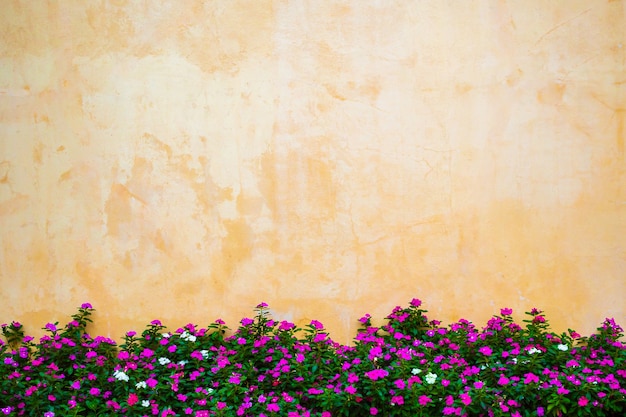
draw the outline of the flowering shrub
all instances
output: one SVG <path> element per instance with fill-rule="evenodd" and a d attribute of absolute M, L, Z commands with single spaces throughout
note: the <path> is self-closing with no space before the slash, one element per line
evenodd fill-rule
<path fill-rule="evenodd" d="M 596 333 L 584 338 L 572 330 L 562 334 L 553 333 L 543 312 L 532 308 L 522 326 L 514 322 L 511 309 L 503 309 L 481 328 L 464 319 L 445 327 L 435 320 L 428 320 L 419 300 L 413 299 L 406 308 L 395 307 L 382 327 L 374 327 L 368 314 L 358 320 L 362 324 L 351 347 L 334 342 L 320 322 L 314 320 L 302 329 L 290 322 L 271 319 L 266 303 L 256 306 L 254 318 L 244 318 L 233 332 L 220 319 L 203 329 L 191 323 L 172 332 L 155 319 L 140 334 L 129 330 L 119 346 L 111 339 L 90 336 L 86 331 L 93 309 L 89 303 L 83 304 L 68 324 L 49 323 L 44 326 L 46 333 L 38 342 L 26 335 L 20 322 L 1 326 L 6 342 L 0 340 L 0 415 L 77 416 L 280 416 L 297 417 L 366 416 L 623 416 L 626 409 L 626 344 L 622 343 L 623 329 L 612 319 L 606 319 Z"/>

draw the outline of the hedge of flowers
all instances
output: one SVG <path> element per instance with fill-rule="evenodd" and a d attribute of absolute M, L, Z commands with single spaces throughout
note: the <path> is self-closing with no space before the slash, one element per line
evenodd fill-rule
<path fill-rule="evenodd" d="M 321 323 L 315 320 L 300 329 L 290 322 L 271 319 L 266 303 L 256 306 L 254 318 L 244 318 L 233 332 L 220 319 L 203 329 L 191 323 L 172 332 L 155 319 L 140 334 L 129 330 L 119 347 L 112 339 L 90 336 L 86 331 L 94 308 L 84 303 L 68 324 L 48 323 L 39 342 L 26 335 L 20 322 L 1 326 L 6 342 L 0 340 L 0 416 L 59 416 L 267 416 L 309 417 L 318 416 L 624 416 L 626 408 L 626 344 L 620 341 L 624 330 L 612 319 L 606 319 L 594 334 L 585 338 L 571 330 L 562 334 L 552 333 L 543 312 L 532 308 L 521 326 L 513 320 L 511 309 L 503 309 L 480 329 L 465 319 L 444 327 L 437 320 L 428 320 L 419 300 L 413 299 L 406 308 L 395 307 L 381 327 L 373 326 L 369 314 L 359 319 L 361 326 L 350 347 L 333 341 Z"/>

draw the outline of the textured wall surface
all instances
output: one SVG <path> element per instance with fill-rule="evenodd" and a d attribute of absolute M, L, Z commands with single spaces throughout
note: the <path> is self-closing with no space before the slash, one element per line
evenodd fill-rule
<path fill-rule="evenodd" d="M 542 307 L 557 330 L 592 331 L 607 316 L 626 322 L 626 119 L 626 2 L 618 0 L 492 1 L 81 1 L 37 2 L 4 0 L 0 18 L 0 321 L 20 320 L 36 330 L 48 321 L 63 321 L 85 300 L 97 308 L 93 333 L 116 338 L 157 318 L 175 327 L 191 321 L 203 326 L 220 317 L 233 327 L 261 301 L 269 303 L 275 317 L 302 323 L 318 318 L 338 341 L 349 341 L 363 312 L 379 318 L 414 297 L 422 298 L 431 317 L 449 322 L 464 317 L 481 325 L 502 306 L 519 312 Z"/>

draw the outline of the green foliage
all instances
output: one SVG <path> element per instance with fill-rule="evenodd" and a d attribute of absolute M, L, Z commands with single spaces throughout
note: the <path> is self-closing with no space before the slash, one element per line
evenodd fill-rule
<path fill-rule="evenodd" d="M 1 326 L 6 343 L 0 343 L 0 415 L 87 416 L 121 415 L 128 416 L 286 416 L 290 417 L 333 416 L 421 416 L 444 415 L 484 416 L 622 416 L 626 407 L 626 346 L 621 340 L 624 330 L 611 319 L 606 319 L 594 334 L 584 338 L 572 330 L 562 334 L 552 333 L 543 311 L 532 309 L 520 326 L 514 321 L 511 309 L 503 309 L 481 329 L 464 319 L 445 327 L 427 318 L 419 300 L 413 298 L 407 307 L 395 307 L 381 328 L 372 326 L 370 315 L 365 315 L 351 347 L 333 342 L 322 323 L 315 320 L 300 328 L 289 322 L 274 320 L 266 303 L 257 305 L 254 317 L 242 319 L 239 327 L 231 332 L 220 319 L 202 329 L 191 323 L 172 332 L 158 320 L 151 321 L 142 332 L 128 331 L 119 346 L 105 337 L 92 338 L 87 332 L 93 310 L 90 304 L 83 304 L 64 327 L 49 322 L 43 329 L 47 332 L 36 344 L 17 322 Z"/>

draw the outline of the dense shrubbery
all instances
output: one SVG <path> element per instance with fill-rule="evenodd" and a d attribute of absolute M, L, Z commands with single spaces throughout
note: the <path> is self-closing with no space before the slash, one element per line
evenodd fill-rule
<path fill-rule="evenodd" d="M 48 334 L 36 342 L 24 333 L 21 324 L 15 322 L 1 327 L 7 343 L 0 341 L 0 415 L 93 416 L 107 415 L 144 416 L 373 416 L 623 416 L 626 409 L 626 344 L 620 341 L 623 329 L 607 318 L 593 335 L 584 338 L 572 331 L 558 335 L 551 331 L 543 313 L 533 308 L 522 326 L 513 321 L 511 309 L 503 309 L 480 330 L 465 319 L 446 327 L 427 319 L 416 298 L 406 308 L 396 307 L 381 328 L 372 326 L 369 314 L 360 319 L 361 327 L 351 347 L 333 342 L 320 322 L 314 320 L 302 329 L 289 322 L 272 320 L 264 303 L 257 305 L 255 318 L 242 318 L 240 327 L 231 333 L 220 319 L 206 329 L 190 324 L 171 333 L 156 319 L 140 335 L 129 331 L 119 347 L 111 339 L 89 336 L 86 331 L 93 308 L 85 303 L 68 324 L 59 329 L 57 323 L 44 326 Z"/>

